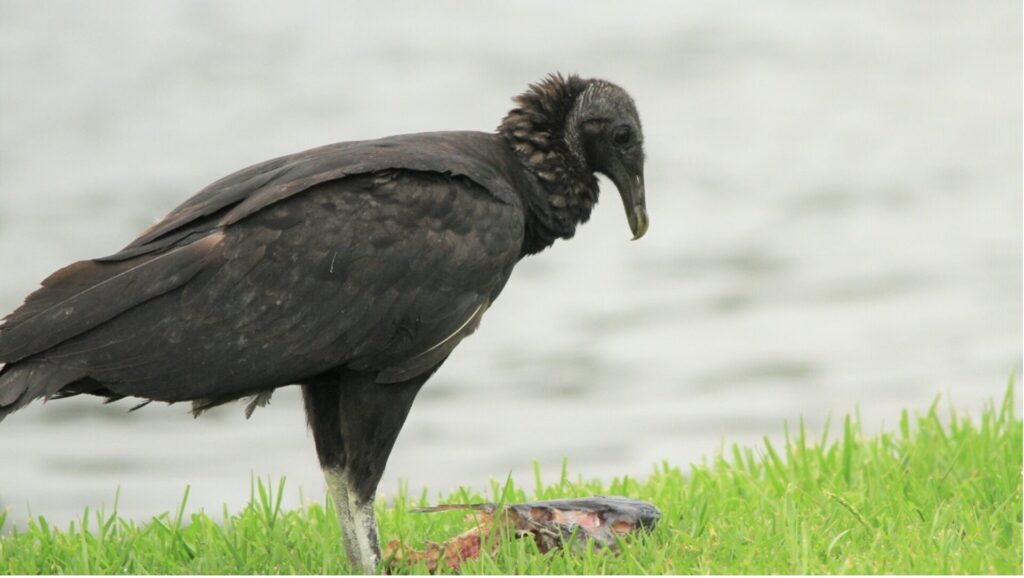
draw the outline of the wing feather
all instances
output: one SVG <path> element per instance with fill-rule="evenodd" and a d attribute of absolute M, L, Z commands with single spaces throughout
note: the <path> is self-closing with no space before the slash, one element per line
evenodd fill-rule
<path fill-rule="evenodd" d="M 129 309 L 187 283 L 203 266 L 204 257 L 222 240 L 224 234 L 213 234 L 199 241 L 153 258 L 108 270 L 109 276 L 103 278 L 101 265 L 81 261 L 50 278 L 52 289 L 44 287 L 21 308 L 10 315 L 0 331 L 0 360 L 10 363 L 50 348 L 98 325 Z"/>
<path fill-rule="evenodd" d="M 478 185 L 464 178 L 404 171 L 383 183 L 371 176 L 344 179 L 317 186 L 223 230 L 222 239 L 207 254 L 202 268 L 176 290 L 161 294 L 47 351 L 50 361 L 103 384 L 111 393 L 168 401 L 204 400 L 197 409 L 303 380 L 338 367 L 376 373 L 381 384 L 401 381 L 437 367 L 477 325 L 484 311 L 503 286 L 518 258 L 522 234 L 521 216 L 512 207 L 481 197 Z"/>
<path fill-rule="evenodd" d="M 199 407 L 296 383 L 337 367 L 376 373 L 381 384 L 403 380 L 434 368 L 479 324 L 481 316 L 500 291 L 521 254 L 523 210 L 512 184 L 524 185 L 509 167 L 515 160 L 496 136 L 479 133 L 434 133 L 332 145 L 268 161 L 220 179 L 177 208 L 115 256 L 77 263 L 56 273 L 0 326 L 0 418 L 39 395 L 53 395 L 66 383 L 68 394 L 98 392 L 112 397 L 133 396 L 166 401 L 199 400 Z"/>

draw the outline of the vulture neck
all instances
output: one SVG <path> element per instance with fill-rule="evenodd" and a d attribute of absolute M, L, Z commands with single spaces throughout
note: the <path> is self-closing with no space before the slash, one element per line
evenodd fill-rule
<path fill-rule="evenodd" d="M 535 254 L 552 245 L 556 239 L 568 239 L 574 236 L 576 227 L 588 220 L 598 197 L 598 181 L 589 169 L 576 130 L 576 98 L 588 84 L 573 75 L 567 79 L 554 75 L 513 100 L 519 105 L 507 115 L 497 130 L 537 185 L 520 189 L 525 211 L 525 236 L 521 256 Z"/>

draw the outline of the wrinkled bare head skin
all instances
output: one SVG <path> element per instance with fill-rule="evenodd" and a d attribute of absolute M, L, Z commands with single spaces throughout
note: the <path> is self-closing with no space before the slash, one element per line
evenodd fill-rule
<path fill-rule="evenodd" d="M 622 198 L 634 239 L 638 239 L 645 234 L 649 223 L 646 211 L 643 172 L 644 161 L 643 136 L 639 116 L 632 98 L 619 86 L 603 81 L 593 79 L 577 99 L 566 125 L 566 140 L 573 154 L 581 154 L 586 166 L 594 171 L 608 176 L 615 184 Z"/>
<path fill-rule="evenodd" d="M 597 198 L 597 182 L 593 174 L 600 173 L 609 177 L 618 188 L 635 239 L 642 237 L 648 228 L 643 175 L 644 156 L 642 127 L 634 101 L 623 89 L 609 82 L 596 79 L 582 79 L 575 75 L 565 77 L 555 74 L 532 86 L 513 100 L 518 105 L 504 119 L 498 130 L 545 185 L 549 193 L 546 205 L 533 210 L 547 213 L 554 237 L 571 238 L 577 224 L 586 221 Z"/>

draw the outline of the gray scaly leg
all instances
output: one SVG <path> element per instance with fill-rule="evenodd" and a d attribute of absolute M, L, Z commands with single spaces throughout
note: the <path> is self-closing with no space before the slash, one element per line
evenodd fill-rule
<path fill-rule="evenodd" d="M 352 571 L 370 575 L 377 573 L 381 555 L 377 528 L 372 499 L 361 501 L 343 469 L 324 469 L 325 480 L 337 514 L 343 535 L 343 541 Z"/>
<path fill-rule="evenodd" d="M 409 381 L 393 384 L 377 384 L 371 375 L 345 371 L 339 371 L 311 381 L 303 386 L 306 413 L 328 489 L 336 509 L 352 571 L 373 574 L 377 572 L 381 558 L 377 527 L 373 507 L 374 497 L 388 458 L 418 390 L 429 375 L 429 371 Z"/>

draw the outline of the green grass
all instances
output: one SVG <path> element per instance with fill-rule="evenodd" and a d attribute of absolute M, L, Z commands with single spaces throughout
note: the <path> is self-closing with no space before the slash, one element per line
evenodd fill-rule
<path fill-rule="evenodd" d="M 539 554 L 531 541 L 505 540 L 497 554 L 464 564 L 462 572 L 495 574 L 832 573 L 876 574 L 1022 573 L 1022 423 L 1015 415 L 1012 385 L 999 407 L 991 406 L 975 421 L 934 407 L 924 415 L 902 415 L 897 431 L 865 437 L 856 417 L 846 417 L 837 436 L 811 438 L 801 425 L 788 430 L 784 444 L 774 445 L 766 439 L 761 449 L 734 447 L 684 473 L 667 463 L 645 480 L 617 479 L 607 483 L 573 480 L 565 474 L 553 485 L 536 480 L 534 491 L 495 482 L 488 497 L 460 490 L 443 501 L 517 501 L 614 493 L 648 500 L 661 507 L 663 518 L 654 533 L 629 540 L 620 556 L 604 552 Z M 279 507 L 285 486 L 256 483 L 250 505 L 242 513 L 185 514 L 185 499 L 180 509 L 143 524 L 87 510 L 79 522 L 60 530 L 38 517 L 0 541 L 0 573 L 151 574 L 347 573 L 348 569 L 340 547 L 339 528 L 329 505 L 314 504 L 289 512 Z M 408 509 L 427 504 L 427 494 L 416 498 L 401 494 L 387 507 L 379 507 L 380 528 L 385 541 L 398 538 L 418 548 L 425 540 L 441 541 L 467 528 L 461 513 L 417 514 Z M 424 567 L 411 566 L 403 570 L 422 574 Z"/>

